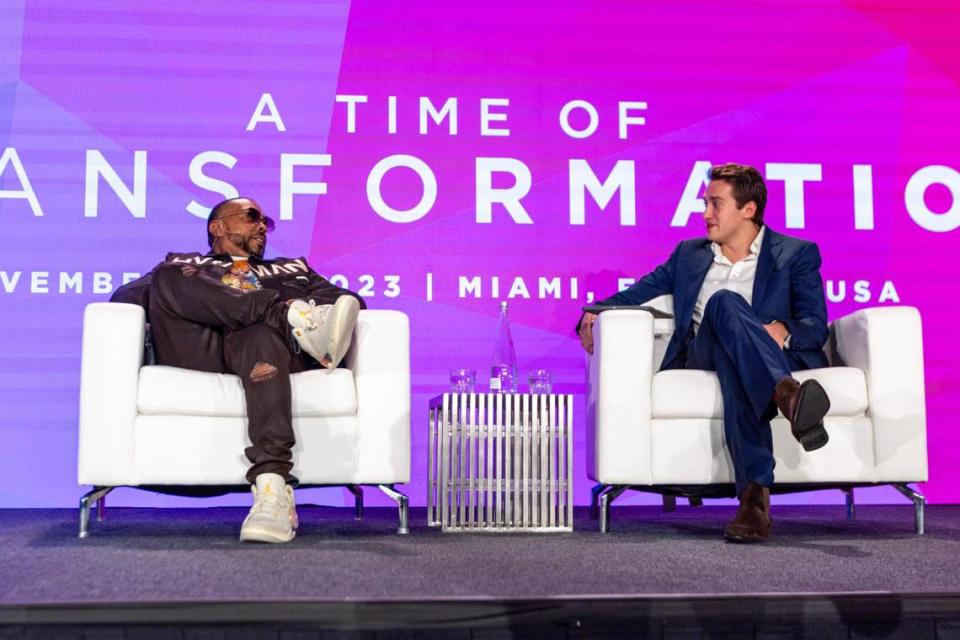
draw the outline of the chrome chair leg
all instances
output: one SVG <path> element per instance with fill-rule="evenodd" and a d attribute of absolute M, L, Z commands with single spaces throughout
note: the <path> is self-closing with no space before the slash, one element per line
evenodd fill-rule
<path fill-rule="evenodd" d="M 93 503 L 98 503 L 98 513 L 101 513 L 101 500 L 115 487 L 101 487 L 95 486 L 88 492 L 81 497 L 79 506 L 80 510 L 79 534 L 78 537 L 82 539 L 89 536 L 89 526 L 90 510 Z M 102 520 L 102 516 L 97 519 Z"/>
<path fill-rule="evenodd" d="M 847 488 L 841 489 L 845 496 L 846 516 L 849 521 L 855 520 L 856 515 L 855 506 L 854 489 L 851 487 Z"/>
<path fill-rule="evenodd" d="M 628 489 L 628 485 L 611 485 L 599 496 L 600 504 L 600 532 L 605 533 L 609 532 L 610 512 L 610 506 L 613 501 Z"/>
<path fill-rule="evenodd" d="M 915 532 L 919 535 L 924 535 L 925 531 L 925 505 L 926 499 L 921 493 L 910 487 L 905 483 L 894 483 L 892 486 L 902 494 L 913 502 L 915 510 Z"/>
<path fill-rule="evenodd" d="M 408 497 L 395 489 L 393 485 L 379 484 L 378 488 L 398 504 L 399 516 L 399 521 L 398 534 L 404 535 L 409 533 L 408 524 Z"/>
<path fill-rule="evenodd" d="M 361 487 L 353 484 L 350 484 L 345 486 L 348 491 L 354 496 L 355 504 L 355 520 L 363 520 L 364 503 L 363 498 L 363 491 Z"/>
<path fill-rule="evenodd" d="M 97 522 L 103 522 L 105 518 L 106 500 L 106 496 L 104 495 L 98 499 L 96 503 L 97 507 Z"/>
<path fill-rule="evenodd" d="M 599 495 L 608 488 L 608 485 L 598 483 L 591 488 L 590 517 L 592 519 L 597 519 L 599 516 Z"/>

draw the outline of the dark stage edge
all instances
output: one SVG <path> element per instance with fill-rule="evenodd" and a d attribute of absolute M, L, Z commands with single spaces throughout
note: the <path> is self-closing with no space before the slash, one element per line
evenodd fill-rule
<path fill-rule="evenodd" d="M 728 507 L 681 508 L 670 514 L 653 507 L 614 507 L 611 534 L 601 535 L 585 510 L 578 510 L 573 534 L 472 535 L 444 534 L 426 527 L 424 509 L 412 509 L 410 536 L 395 535 L 395 509 L 368 509 L 364 521 L 353 521 L 352 510 L 300 505 L 301 535 L 287 546 L 240 545 L 235 538 L 245 510 L 233 508 L 160 510 L 114 508 L 103 523 L 92 523 L 92 538 L 76 540 L 76 513 L 71 510 L 0 510 L 0 639 L 47 637 L 295 638 L 318 637 L 367 638 L 633 637 L 652 638 L 960 638 L 960 507 L 928 506 L 926 536 L 912 533 L 912 507 L 904 506 L 859 506 L 857 520 L 846 521 L 843 506 L 774 506 L 775 536 L 769 544 L 749 547 L 724 543 L 718 535 L 734 510 Z"/>
<path fill-rule="evenodd" d="M 454 600 L 335 602 L 261 602 L 253 606 L 248 602 L 164 603 L 121 603 L 10 607 L 0 607 L 0 638 L 68 637 L 155 638 L 290 638 L 325 637 L 378 639 L 503 638 L 549 637 L 562 638 L 745 638 L 770 640 L 784 638 L 882 638 L 937 639 L 960 638 L 960 600 L 956 594 L 841 593 L 837 594 L 743 594 L 739 595 L 599 596 L 501 600 L 489 598 L 465 598 Z"/>

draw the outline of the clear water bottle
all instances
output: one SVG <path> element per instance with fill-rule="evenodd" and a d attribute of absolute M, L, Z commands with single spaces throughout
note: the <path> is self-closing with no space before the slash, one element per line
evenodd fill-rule
<path fill-rule="evenodd" d="M 508 303 L 504 300 L 501 304 L 501 309 L 493 355 L 493 364 L 491 368 L 490 385 L 491 392 L 512 393 L 517 391 L 517 358 L 511 334 L 508 313 Z"/>

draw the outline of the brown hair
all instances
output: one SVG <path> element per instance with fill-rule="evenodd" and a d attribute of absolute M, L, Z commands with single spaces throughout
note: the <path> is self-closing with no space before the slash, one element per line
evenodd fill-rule
<path fill-rule="evenodd" d="M 763 179 L 758 170 L 751 166 L 731 163 L 721 165 L 712 167 L 708 173 L 708 179 L 713 180 L 721 180 L 730 184 L 732 188 L 732 193 L 738 208 L 742 208 L 749 202 L 753 201 L 757 207 L 753 219 L 758 228 L 763 226 L 763 216 L 767 199 L 767 190 Z"/>

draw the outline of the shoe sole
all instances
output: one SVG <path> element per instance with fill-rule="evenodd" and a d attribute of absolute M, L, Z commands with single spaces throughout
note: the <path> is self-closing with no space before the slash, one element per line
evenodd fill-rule
<path fill-rule="evenodd" d="M 821 448 L 829 442 L 829 438 L 822 421 L 807 433 L 802 435 L 798 438 L 805 451 L 810 452 Z"/>
<path fill-rule="evenodd" d="M 828 443 L 829 437 L 823 424 L 823 420 L 830 408 L 830 401 L 823 387 L 815 380 L 807 380 L 801 384 L 798 392 L 797 407 L 792 426 L 793 435 L 801 444 L 805 451 L 813 451 L 823 447 Z"/>
<path fill-rule="evenodd" d="M 767 541 L 769 535 L 769 531 L 764 534 L 759 534 L 756 536 L 742 536 L 725 534 L 725 540 L 728 542 L 738 544 L 745 544 L 762 543 Z"/>
<path fill-rule="evenodd" d="M 330 362 L 328 369 L 335 369 L 344 357 L 352 341 L 352 333 L 359 314 L 359 304 L 356 299 L 351 296 L 341 296 L 336 302 L 331 312 L 330 325 L 327 332 L 331 336 L 326 355 Z M 335 337 L 345 334 L 338 344 L 335 344 Z M 349 333 L 344 331 L 345 326 L 351 328 Z"/>
<path fill-rule="evenodd" d="M 763 533 L 757 533 L 756 535 L 748 536 L 728 533 L 725 530 L 724 537 L 727 542 L 739 544 L 746 544 L 767 542 L 772 529 L 772 522 L 770 522 Z"/>
<path fill-rule="evenodd" d="M 249 526 L 241 531 L 240 538 L 241 542 L 285 543 L 293 540 L 296 534 L 296 530 L 291 530 L 289 537 L 281 536 L 268 530 Z"/>

